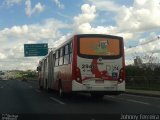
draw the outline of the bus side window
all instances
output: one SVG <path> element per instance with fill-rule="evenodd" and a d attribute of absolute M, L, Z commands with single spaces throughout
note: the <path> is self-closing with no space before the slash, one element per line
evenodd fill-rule
<path fill-rule="evenodd" d="M 69 45 L 69 52 L 72 53 L 72 41 Z"/>
<path fill-rule="evenodd" d="M 72 41 L 69 45 L 69 60 L 70 64 L 72 61 L 72 51 L 73 47 L 72 46 Z"/>
<path fill-rule="evenodd" d="M 67 55 L 69 51 L 68 47 L 70 46 L 66 45 L 65 48 L 65 55 Z"/>
<path fill-rule="evenodd" d="M 56 53 L 56 57 L 55 66 L 56 66 L 60 65 L 58 64 L 59 58 L 59 50 L 57 50 Z"/>
<path fill-rule="evenodd" d="M 53 60 L 53 65 L 56 66 L 56 54 L 54 54 L 56 53 L 52 54 L 52 56 L 51 60 Z"/>
<path fill-rule="evenodd" d="M 65 51 L 63 52 L 65 53 L 64 56 L 64 64 L 68 64 L 69 62 L 69 46 L 67 44 L 64 48 Z"/>
<path fill-rule="evenodd" d="M 60 51 L 60 56 L 59 61 L 59 65 L 63 65 L 63 58 L 64 52 L 64 48 L 61 48 Z"/>
<path fill-rule="evenodd" d="M 60 50 L 60 57 L 62 57 L 64 52 L 62 47 Z"/>

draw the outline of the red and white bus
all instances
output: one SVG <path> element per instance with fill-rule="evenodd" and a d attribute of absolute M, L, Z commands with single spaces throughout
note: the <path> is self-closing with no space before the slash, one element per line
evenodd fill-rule
<path fill-rule="evenodd" d="M 79 35 L 75 35 L 64 43 L 51 52 L 41 60 L 40 60 L 37 68 L 39 76 L 39 88 L 52 89 L 58 91 L 60 96 L 63 96 L 64 93 L 81 92 L 85 92 L 90 93 L 92 97 L 102 98 L 103 96 L 108 94 L 113 95 L 117 95 L 125 91 L 125 68 L 124 51 L 124 47 L 123 38 L 117 36 L 97 34 L 81 34 Z"/>

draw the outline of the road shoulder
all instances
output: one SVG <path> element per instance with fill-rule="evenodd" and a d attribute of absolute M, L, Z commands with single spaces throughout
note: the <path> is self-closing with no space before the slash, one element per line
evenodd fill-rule
<path fill-rule="evenodd" d="M 128 89 L 126 89 L 125 93 L 127 94 L 140 95 L 154 97 L 160 97 L 160 91 L 156 91 L 142 90 Z"/>

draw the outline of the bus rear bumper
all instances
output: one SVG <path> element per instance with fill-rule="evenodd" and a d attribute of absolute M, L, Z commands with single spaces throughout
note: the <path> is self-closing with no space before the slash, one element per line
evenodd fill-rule
<path fill-rule="evenodd" d="M 83 84 L 76 82 L 78 81 L 73 80 L 72 83 L 72 91 L 75 92 L 91 92 L 89 93 L 94 92 L 96 92 L 108 94 L 119 94 L 124 92 L 125 90 L 125 81 L 120 84 L 115 84 L 113 85 L 109 84 L 109 85 L 107 84 L 109 83 L 96 85 L 92 84 Z"/>
<path fill-rule="evenodd" d="M 96 94 L 110 95 L 119 95 L 124 93 L 124 91 L 75 91 L 72 93 L 88 93 L 93 94 L 91 93 Z"/>

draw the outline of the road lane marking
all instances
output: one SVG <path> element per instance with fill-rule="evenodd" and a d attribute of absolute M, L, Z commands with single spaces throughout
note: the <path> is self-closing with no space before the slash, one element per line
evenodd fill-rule
<path fill-rule="evenodd" d="M 150 105 L 150 103 L 140 101 L 129 99 L 126 100 L 128 101 L 138 103 L 148 105 Z"/>
<path fill-rule="evenodd" d="M 135 95 L 135 97 L 146 98 L 151 98 L 152 100 L 152 98 L 160 100 L 160 98 L 156 97 L 148 96 L 137 95 L 129 94 L 125 94 L 126 96 L 130 96 L 134 97 Z"/>
<path fill-rule="evenodd" d="M 115 96 L 109 96 L 107 95 L 106 97 L 115 99 L 124 100 L 126 100 L 124 98 L 120 98 Z"/>
<path fill-rule="evenodd" d="M 37 89 L 34 90 L 39 93 L 41 92 L 41 91 Z"/>
<path fill-rule="evenodd" d="M 63 104 L 64 106 L 65 103 L 55 98 L 51 97 L 50 98 L 50 99 L 60 104 Z"/>
<path fill-rule="evenodd" d="M 108 96 L 106 97 L 115 98 L 115 96 L 111 96 L 107 95 Z"/>
<path fill-rule="evenodd" d="M 154 107 L 159 108 L 160 108 L 160 106 L 155 105 Z"/>
<path fill-rule="evenodd" d="M 150 103 L 139 101 L 131 99 L 117 98 L 119 97 L 111 96 L 107 96 L 107 97 L 119 100 L 122 100 L 132 102 L 141 104 L 150 105 Z"/>
<path fill-rule="evenodd" d="M 29 86 L 29 88 L 33 88 L 33 86 Z"/>

